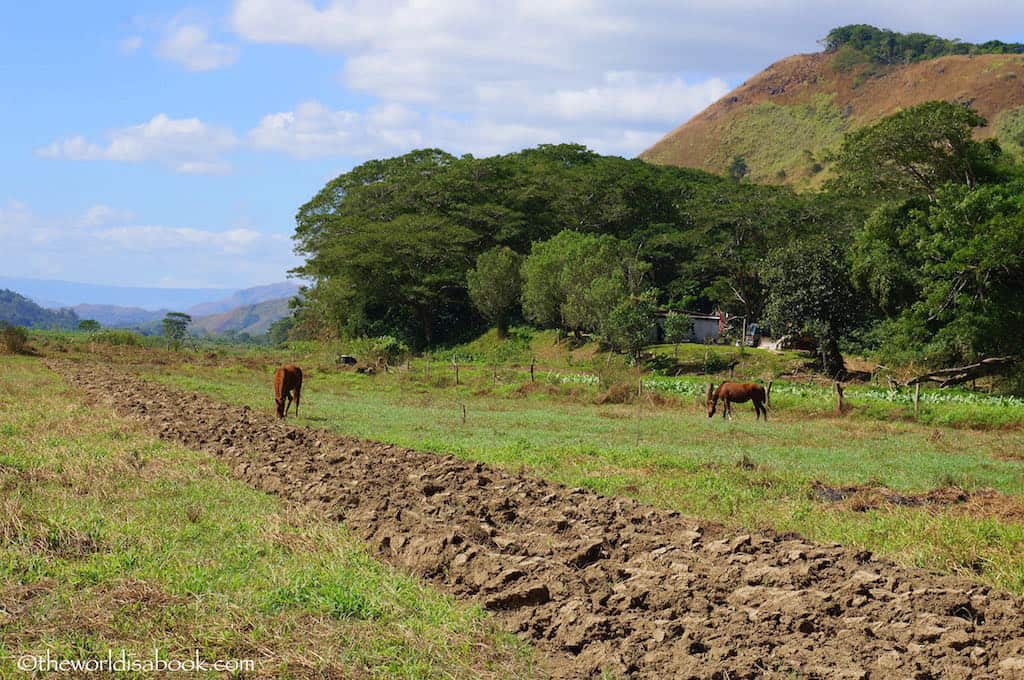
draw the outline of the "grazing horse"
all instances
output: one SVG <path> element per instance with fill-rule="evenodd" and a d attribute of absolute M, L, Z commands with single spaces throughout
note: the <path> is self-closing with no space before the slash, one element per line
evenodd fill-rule
<path fill-rule="evenodd" d="M 302 372 L 299 367 L 290 364 L 277 369 L 274 376 L 274 382 L 276 413 L 279 418 L 285 418 L 294 397 L 295 415 L 298 415 L 302 382 Z"/>
<path fill-rule="evenodd" d="M 723 382 L 716 391 L 713 384 L 708 385 L 708 409 L 707 414 L 709 418 L 713 417 L 719 400 L 724 400 L 723 419 L 727 416 L 731 419 L 731 404 L 753 401 L 757 420 L 763 415 L 767 422 L 766 392 L 762 386 L 752 383 L 743 383 Z"/>

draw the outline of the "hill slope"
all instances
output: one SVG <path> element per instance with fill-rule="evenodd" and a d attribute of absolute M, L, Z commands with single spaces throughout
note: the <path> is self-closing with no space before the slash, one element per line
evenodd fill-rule
<path fill-rule="evenodd" d="M 950 55 L 907 64 L 878 64 L 849 49 L 789 57 L 769 66 L 639 155 L 654 163 L 703 169 L 724 174 L 736 155 L 744 158 L 752 181 L 768 183 L 787 183 L 802 187 L 817 187 L 828 175 L 829 153 L 838 147 L 845 133 L 910 106 L 932 100 L 954 101 L 971 104 L 990 124 L 979 132 L 980 137 L 996 136 L 1006 151 L 1024 157 L 1024 54 Z"/>
<path fill-rule="evenodd" d="M 246 333 L 252 336 L 260 335 L 266 333 L 272 323 L 290 314 L 289 304 L 289 297 L 242 306 L 221 313 L 193 318 L 192 330 L 201 334 L 205 332 L 213 335 L 217 335 L 232 331 L 239 333 Z"/>
<path fill-rule="evenodd" d="M 73 310 L 69 309 L 52 310 L 44 308 L 27 298 L 15 292 L 0 288 L 0 321 L 9 324 L 29 327 L 50 329 L 52 328 L 71 329 L 78 327 L 79 319 Z"/>

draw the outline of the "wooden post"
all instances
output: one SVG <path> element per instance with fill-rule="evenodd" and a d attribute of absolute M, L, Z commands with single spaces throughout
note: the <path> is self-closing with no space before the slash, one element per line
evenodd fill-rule
<path fill-rule="evenodd" d="M 461 424 L 464 425 L 466 424 L 466 417 L 467 411 L 466 406 L 465 404 L 461 404 L 461 409 L 462 413 L 461 418 Z"/>
<path fill-rule="evenodd" d="M 453 365 L 455 376 L 455 384 L 460 386 L 459 365 L 457 360 L 453 359 Z"/>
<path fill-rule="evenodd" d="M 766 391 L 766 398 L 765 402 L 767 406 L 770 406 L 770 397 L 773 384 L 773 381 L 769 380 L 767 384 Z"/>
<path fill-rule="evenodd" d="M 535 357 L 532 357 L 530 365 L 530 382 L 533 383 L 535 382 L 535 378 L 534 374 L 535 370 Z"/>
<path fill-rule="evenodd" d="M 915 387 L 913 401 L 915 418 L 917 418 L 919 414 L 920 385 L 920 383 L 915 383 Z"/>
<path fill-rule="evenodd" d="M 839 382 L 835 382 L 835 387 L 837 399 L 837 413 L 841 415 L 844 411 L 845 406 L 844 403 L 844 390 L 842 386 Z"/>

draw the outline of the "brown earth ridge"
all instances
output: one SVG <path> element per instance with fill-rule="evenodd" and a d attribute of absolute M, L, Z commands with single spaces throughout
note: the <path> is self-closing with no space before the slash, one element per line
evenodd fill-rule
<path fill-rule="evenodd" d="M 972 105 L 990 124 L 976 131 L 979 138 L 997 137 L 1005 149 L 1021 158 L 1024 154 L 1020 135 L 1024 118 L 1024 55 L 954 55 L 903 65 L 858 64 L 850 68 L 837 67 L 835 53 L 813 53 L 786 57 L 758 73 L 641 153 L 639 157 L 653 163 L 698 168 L 723 175 L 736 155 L 745 158 L 752 181 L 814 187 L 828 176 L 828 154 L 838 149 L 844 134 L 908 107 L 932 100 L 951 101 Z"/>
<path fill-rule="evenodd" d="M 556 677 L 592 677 L 604 671 L 621 676 L 652 678 L 1024 678 L 1024 601 L 961 578 L 899 567 L 862 551 L 766 532 L 734 535 L 712 524 L 622 498 L 611 498 L 459 459 L 292 426 L 264 413 L 157 385 L 104 365 L 50 360 L 49 365 L 71 385 L 162 438 L 218 455 L 238 478 L 342 522 L 382 558 L 456 596 L 478 602 L 543 654 L 544 666 Z"/>

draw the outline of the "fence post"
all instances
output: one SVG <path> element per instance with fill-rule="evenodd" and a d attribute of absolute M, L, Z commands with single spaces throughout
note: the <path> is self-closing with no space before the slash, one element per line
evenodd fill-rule
<path fill-rule="evenodd" d="M 530 366 L 530 382 L 533 383 L 535 382 L 534 372 L 535 370 L 535 357 L 532 356 Z"/>
<path fill-rule="evenodd" d="M 916 419 L 919 414 L 920 385 L 920 383 L 915 383 L 915 388 L 913 401 L 914 407 L 914 413 Z"/>
<path fill-rule="evenodd" d="M 453 365 L 455 376 L 455 384 L 460 385 L 459 369 L 459 365 L 457 360 L 453 359 Z"/>
<path fill-rule="evenodd" d="M 466 424 L 466 419 L 467 409 L 465 404 L 461 404 L 461 409 L 462 413 L 461 418 L 461 424 L 464 425 Z"/>

